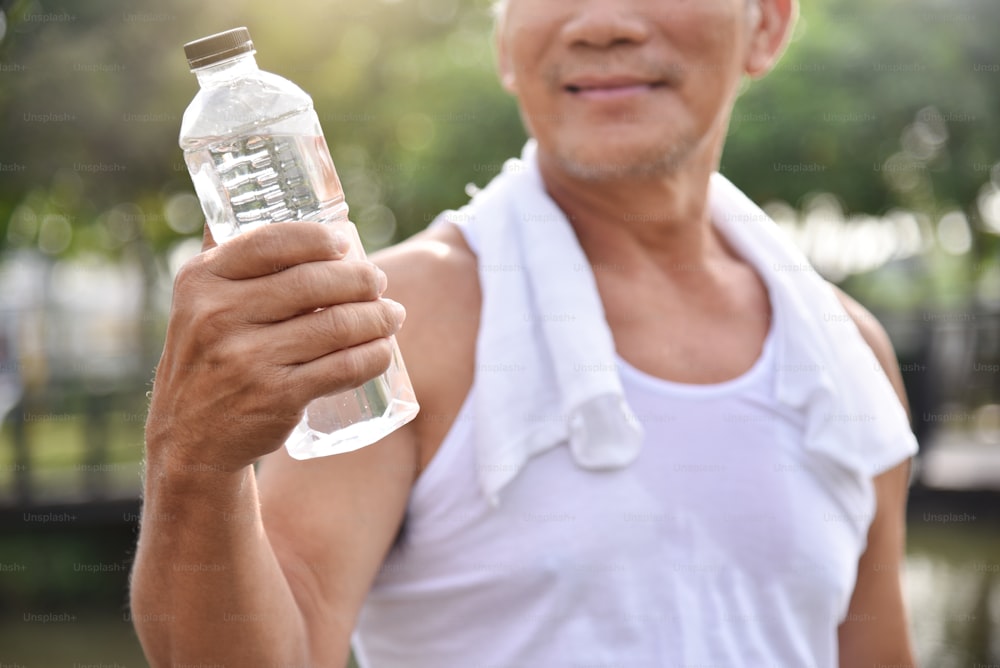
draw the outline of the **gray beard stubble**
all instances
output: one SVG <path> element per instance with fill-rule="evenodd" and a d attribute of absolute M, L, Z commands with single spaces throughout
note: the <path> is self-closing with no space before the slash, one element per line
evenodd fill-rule
<path fill-rule="evenodd" d="M 554 157 L 564 171 L 580 180 L 596 182 L 635 179 L 642 180 L 670 176 L 678 172 L 690 154 L 693 144 L 689 139 L 681 138 L 666 150 L 647 151 L 636 154 L 632 160 L 617 163 L 609 162 L 589 163 L 557 149 Z"/>

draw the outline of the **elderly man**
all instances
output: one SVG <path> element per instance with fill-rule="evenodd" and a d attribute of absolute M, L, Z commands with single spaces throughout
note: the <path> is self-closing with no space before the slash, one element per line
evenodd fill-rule
<path fill-rule="evenodd" d="M 429 230 L 375 258 L 379 266 L 343 261 L 344 242 L 323 226 L 301 222 L 263 228 L 202 253 L 182 269 L 148 420 L 145 512 L 133 579 L 133 618 L 152 665 L 343 666 L 353 642 L 359 661 L 370 668 L 774 666 L 873 666 L 912 664 L 899 579 L 909 458 L 913 451 L 894 354 L 882 329 L 862 308 L 817 277 L 761 212 L 715 173 L 741 78 L 762 76 L 776 60 L 794 20 L 795 0 L 509 0 L 497 22 L 501 84 L 516 97 L 532 141 L 465 210 L 445 214 Z M 310 399 L 358 384 L 388 365 L 387 337 L 398 329 L 403 311 L 383 293 L 406 305 L 409 320 L 397 336 L 422 409 L 417 419 L 378 443 L 350 454 L 298 462 L 280 448 Z"/>

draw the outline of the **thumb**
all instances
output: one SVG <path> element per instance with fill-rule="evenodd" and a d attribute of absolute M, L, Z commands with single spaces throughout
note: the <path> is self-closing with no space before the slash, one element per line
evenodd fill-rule
<path fill-rule="evenodd" d="M 211 233 L 211 231 L 207 223 L 204 225 L 203 234 L 203 239 L 202 252 L 209 250 L 216 247 L 217 245 Z"/>

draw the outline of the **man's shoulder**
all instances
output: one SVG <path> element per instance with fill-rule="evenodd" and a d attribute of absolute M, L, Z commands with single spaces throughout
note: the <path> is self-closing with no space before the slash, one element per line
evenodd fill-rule
<path fill-rule="evenodd" d="M 892 345 L 887 333 L 882 325 L 870 311 L 836 285 L 830 285 L 844 309 L 854 322 L 864 339 L 872 349 L 880 361 L 887 357 L 896 357 Z"/>
<path fill-rule="evenodd" d="M 463 292 L 475 292 L 478 297 L 477 259 L 458 228 L 449 224 L 441 224 L 428 229 L 399 244 L 382 250 L 372 255 L 371 260 L 380 266 L 390 279 L 386 296 L 401 302 L 407 307 L 407 302 L 418 304 L 437 301 L 445 294 L 456 298 Z"/>
<path fill-rule="evenodd" d="M 884 327 L 870 311 L 842 290 L 835 285 L 831 286 L 840 302 L 857 327 L 862 337 L 871 349 L 879 363 L 889 378 L 896 392 L 904 406 L 908 408 L 902 379 L 896 355 L 890 339 Z"/>

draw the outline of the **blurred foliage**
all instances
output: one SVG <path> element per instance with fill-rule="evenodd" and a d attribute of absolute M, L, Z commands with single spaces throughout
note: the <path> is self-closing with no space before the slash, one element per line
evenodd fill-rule
<path fill-rule="evenodd" d="M 488 3 L 435 0 L 287 2 L 282 5 L 244 0 L 224 3 L 128 1 L 19 0 L 7 7 L 6 35 L 0 45 L 0 114 L 4 129 L 0 177 L 0 244 L 39 244 L 54 255 L 86 248 L 115 254 L 140 235 L 157 253 L 199 226 L 184 207 L 171 218 L 165 208 L 172 194 L 192 192 L 176 138 L 182 112 L 197 88 L 180 49 L 185 41 L 242 23 L 251 28 L 261 66 L 291 78 L 313 95 L 354 213 L 370 244 L 381 245 L 422 228 L 441 209 L 462 204 L 466 182 L 483 185 L 525 138 L 514 103 L 495 83 Z M 878 213 L 899 205 L 935 213 L 949 206 L 969 207 L 1000 156 L 1000 72 L 1000 50 L 993 35 L 1000 22 L 1000 5 L 992 0 L 887 0 L 873 4 L 858 0 L 805 0 L 793 42 L 775 72 L 750 86 L 738 103 L 722 168 L 759 201 L 778 199 L 796 204 L 813 191 L 835 192 L 847 211 Z M 930 142 L 948 142 L 925 163 L 904 152 L 907 131 L 920 111 L 930 109 Z"/>
<path fill-rule="evenodd" d="M 972 202 L 993 165 L 1000 161 L 1000 127 L 996 123 L 1000 102 L 1000 49 L 991 33 L 1000 22 L 1000 5 L 992 0 L 884 0 L 878 2 L 806 0 L 791 46 L 774 72 L 747 92 L 738 105 L 723 168 L 751 186 L 758 200 L 777 198 L 794 203 L 806 193 L 820 191 L 837 193 L 848 211 L 881 212 L 892 206 L 907 206 L 918 210 Z M 773 164 L 818 165 L 820 169 L 773 179 Z M 932 151 L 947 141 L 946 150 Z M 885 163 L 893 157 L 904 162 Z M 770 164 L 760 165 L 763 155 Z"/>
<path fill-rule="evenodd" d="M 180 48 L 185 41 L 238 24 L 250 26 L 261 66 L 293 79 L 313 95 L 353 211 L 370 245 L 381 245 L 420 230 L 441 209 L 462 204 L 466 182 L 483 185 L 525 138 L 514 103 L 495 82 L 487 3 L 454 0 L 287 2 L 281 6 L 247 0 L 226 3 L 41 0 L 21 0 L 8 7 L 7 33 L 0 47 L 0 115 L 5 129 L 0 163 L 0 244 L 39 244 L 54 255 L 85 248 L 115 254 L 140 235 L 158 253 L 199 225 L 165 210 L 172 194 L 192 191 L 176 140 L 181 114 L 197 88 Z M 1000 5 L 992 0 L 888 0 L 873 5 L 862 0 L 805 0 L 793 41 L 775 73 L 751 85 L 738 103 L 722 168 L 756 199 L 798 203 L 811 192 L 836 192 L 848 211 L 881 212 L 898 205 L 935 212 L 948 206 L 969 206 L 1000 156 L 1000 126 L 995 121 L 1000 104 L 1000 52 L 993 33 L 1000 22 Z M 931 116 L 932 142 L 948 144 L 925 163 L 900 151 L 921 109 Z"/>
<path fill-rule="evenodd" d="M 7 38 L 0 45 L 3 85 L 0 89 L 0 116 L 5 130 L 0 158 L 0 240 L 7 245 L 41 245 L 56 254 L 87 248 L 115 254 L 140 236 L 161 253 L 182 234 L 201 229 L 167 207 L 175 194 L 193 192 L 177 142 L 181 114 L 198 87 L 186 64 L 181 47 L 188 40 L 242 23 L 251 28 L 261 66 L 294 80 L 312 94 L 356 220 L 371 245 L 381 245 L 424 227 L 437 209 L 461 204 L 470 172 L 483 182 L 523 140 L 514 104 L 493 82 L 490 19 L 485 3 L 465 7 L 454 1 L 287 3 L 277 12 L 273 3 L 130 2 L 111 0 L 85 5 L 71 0 L 33 0 L 17 4 L 10 12 Z M 73 226 L 70 244 L 60 246 L 63 218 Z M 177 205 L 181 215 L 201 217 L 198 209 Z M 45 246 L 46 229 L 55 240 Z"/>
<path fill-rule="evenodd" d="M 853 276 L 831 275 L 872 309 L 916 315 L 917 308 L 955 311 L 1000 310 L 1000 124 L 1000 46 L 991 34 L 1000 22 L 1000 4 L 992 0 L 883 0 L 874 4 L 853 0 L 803 0 L 800 21 L 784 58 L 765 79 L 750 86 L 737 104 L 721 169 L 759 202 L 777 200 L 793 204 L 807 219 L 812 203 L 829 204 L 828 192 L 833 194 L 834 218 L 854 222 L 865 219 L 862 214 L 912 219 L 923 237 L 924 249 L 918 256 Z M 868 249 L 854 248 L 856 256 Z"/>
<path fill-rule="evenodd" d="M 260 0 L 204 3 L 193 0 L 141 1 L 7 0 L 6 35 L 0 43 L 0 116 L 4 129 L 0 153 L 0 247 L 36 246 L 55 256 L 86 249 L 117 256 L 139 242 L 158 256 L 182 236 L 200 230 L 200 214 L 186 195 L 193 192 L 176 143 L 181 114 L 197 88 L 180 49 L 185 41 L 243 23 L 251 29 L 261 66 L 293 79 L 313 95 L 352 209 L 369 246 L 380 246 L 419 231 L 440 209 L 462 205 L 466 183 L 484 184 L 525 139 L 514 103 L 495 82 L 487 0 L 288 1 L 279 6 Z M 949 208 L 966 209 L 976 230 L 974 203 L 1000 153 L 1000 126 L 995 121 L 1000 104 L 1000 50 L 993 34 L 1000 23 L 1000 4 L 992 0 L 803 0 L 802 15 L 785 58 L 771 75 L 751 85 L 738 103 L 722 168 L 758 201 L 777 199 L 798 205 L 812 192 L 836 192 L 847 212 L 881 213 L 898 206 L 936 215 Z"/>

